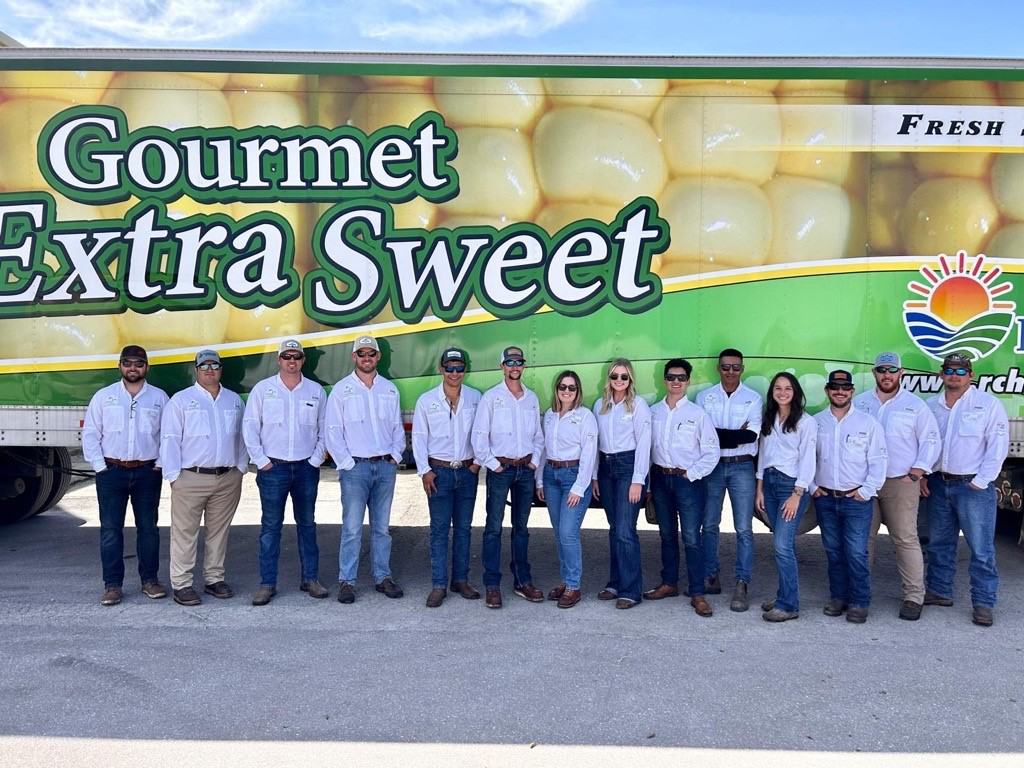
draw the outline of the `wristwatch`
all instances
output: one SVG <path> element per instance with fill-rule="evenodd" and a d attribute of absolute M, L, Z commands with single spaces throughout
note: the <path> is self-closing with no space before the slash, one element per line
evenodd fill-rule
<path fill-rule="evenodd" d="M 798 497 L 800 497 L 804 494 L 805 490 L 802 488 L 794 486 L 793 491 L 792 489 L 792 494 Z"/>

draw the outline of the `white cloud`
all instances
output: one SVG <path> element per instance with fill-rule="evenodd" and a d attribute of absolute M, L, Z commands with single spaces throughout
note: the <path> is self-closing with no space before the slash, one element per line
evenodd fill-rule
<path fill-rule="evenodd" d="M 406 40 L 421 43 L 431 43 L 432 47 L 506 35 L 533 37 L 562 26 L 580 16 L 594 0 L 396 0 L 396 2 L 372 4 L 354 18 L 361 35 L 372 39 L 392 41 Z"/>
<path fill-rule="evenodd" d="M 18 20 L 18 29 L 10 32 L 23 44 L 31 46 L 117 46 L 122 45 L 168 47 L 219 40 L 251 31 L 277 14 L 288 0 L 123 0 L 1 0 L 12 17 Z"/>

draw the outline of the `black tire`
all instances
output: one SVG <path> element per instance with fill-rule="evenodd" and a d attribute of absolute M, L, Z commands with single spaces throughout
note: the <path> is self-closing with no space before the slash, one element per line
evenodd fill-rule
<path fill-rule="evenodd" d="M 53 474 L 51 490 L 49 496 L 32 515 L 38 514 L 52 508 L 58 504 L 70 486 L 72 478 L 68 471 L 72 469 L 72 462 L 69 450 L 65 448 L 55 448 L 50 450 L 51 456 L 49 463 L 54 469 L 48 470 Z"/>
<path fill-rule="evenodd" d="M 26 473 L 20 476 L 24 483 L 24 489 L 20 494 L 0 502 L 0 524 L 10 524 L 30 516 L 42 510 L 53 489 L 55 476 L 54 470 L 48 468 L 51 462 L 51 453 L 53 449 L 45 448 L 18 448 L 6 450 L 0 455 L 0 460 L 5 460 L 15 467 L 23 468 Z M 36 474 L 33 467 L 42 467 Z"/>

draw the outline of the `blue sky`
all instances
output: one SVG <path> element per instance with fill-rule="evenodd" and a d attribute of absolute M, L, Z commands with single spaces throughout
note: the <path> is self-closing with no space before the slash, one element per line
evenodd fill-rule
<path fill-rule="evenodd" d="M 744 0 L 709 2 L 672 2 L 668 0 L 336 0 L 329 2 L 297 0 L 0 0 L 0 30 L 28 45 L 61 46 L 107 46 L 352 51 L 402 51 L 688 55 L 849 55 L 1021 57 L 1020 29 L 1024 28 L 1024 3 L 911 2 L 863 0 L 859 3 L 793 0 L 777 4 L 782 10 L 769 10 L 769 3 Z"/>

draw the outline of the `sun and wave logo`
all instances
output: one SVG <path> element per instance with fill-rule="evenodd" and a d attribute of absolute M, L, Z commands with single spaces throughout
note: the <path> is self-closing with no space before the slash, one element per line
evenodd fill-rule
<path fill-rule="evenodd" d="M 939 254 L 936 269 L 925 265 L 919 269 L 924 282 L 910 281 L 907 289 L 926 299 L 904 302 L 904 325 L 910 337 L 924 353 L 938 360 L 954 352 L 962 353 L 975 360 L 988 356 L 1006 340 L 1015 324 L 1015 303 L 1011 301 L 996 301 L 997 297 L 1011 291 L 1013 287 L 1009 282 L 996 282 L 1003 271 L 997 266 L 985 268 L 986 256 L 980 253 L 971 264 L 965 251 L 959 251 L 954 260 L 944 254 Z"/>

